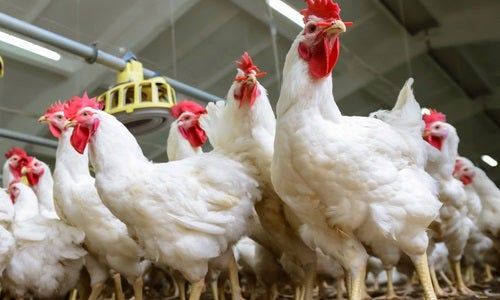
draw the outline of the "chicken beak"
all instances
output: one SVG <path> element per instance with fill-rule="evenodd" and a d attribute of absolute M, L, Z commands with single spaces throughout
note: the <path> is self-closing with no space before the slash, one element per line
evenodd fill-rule
<path fill-rule="evenodd" d="M 336 34 L 346 32 L 346 25 L 343 21 L 339 20 L 336 21 L 324 30 L 325 33 L 328 34 Z"/>
<path fill-rule="evenodd" d="M 47 122 L 47 119 L 45 115 L 41 116 L 38 120 L 38 122 Z"/>
<path fill-rule="evenodd" d="M 30 172 L 30 168 L 26 166 L 23 166 L 21 169 L 21 174 L 24 175 L 28 174 Z"/>
<path fill-rule="evenodd" d="M 75 127 L 77 124 L 77 122 L 73 120 L 66 120 L 64 124 L 64 128 L 66 129 L 71 127 Z"/>

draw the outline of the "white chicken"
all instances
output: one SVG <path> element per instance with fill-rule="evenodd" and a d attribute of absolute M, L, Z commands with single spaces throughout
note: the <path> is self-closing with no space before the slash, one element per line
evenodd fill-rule
<path fill-rule="evenodd" d="M 53 299 L 63 296 L 75 287 L 82 267 L 83 257 L 88 253 L 81 247 L 84 237 L 84 233 L 63 223 L 59 220 L 46 218 L 39 213 L 37 198 L 30 187 L 14 179 L 9 186 L 10 197 L 14 203 L 15 215 L 12 227 L 12 232 L 16 242 L 16 247 L 13 255 L 3 274 L 3 285 L 10 295 L 18 298 L 30 295 L 36 298 Z"/>
<path fill-rule="evenodd" d="M 24 149 L 16 147 L 12 147 L 10 150 L 5 153 L 6 160 L 3 166 L 2 176 L 3 183 L 3 187 L 7 189 L 9 186 L 10 182 L 16 178 L 21 178 L 21 168 L 22 160 L 28 156 Z"/>
<path fill-rule="evenodd" d="M 169 133 L 167 140 L 167 154 L 169 161 L 179 160 L 191 156 L 202 153 L 203 151 L 201 147 L 206 141 L 207 137 L 204 131 L 200 126 L 198 121 L 199 115 L 207 113 L 206 109 L 194 101 L 184 100 L 175 105 L 171 108 L 170 112 L 175 121 L 171 123 Z"/>
<path fill-rule="evenodd" d="M 204 130 L 200 127 L 199 120 L 200 115 L 207 113 L 206 109 L 194 101 L 186 100 L 173 106 L 170 111 L 171 114 L 176 120 L 172 122 L 167 141 L 167 153 L 169 161 L 173 161 L 182 159 L 203 153 L 202 146 L 207 140 L 207 136 Z M 240 297 L 241 288 L 239 284 L 237 264 L 233 251 L 227 251 L 220 256 L 209 261 L 209 270 L 207 276 L 213 295 L 214 299 L 224 299 L 225 279 L 229 274 L 232 294 L 237 294 L 233 297 Z M 174 271 L 173 276 L 179 289 L 181 300 L 184 296 L 184 279 L 179 276 Z"/>
<path fill-rule="evenodd" d="M 283 267 L 295 278 L 299 278 L 303 289 L 302 293 L 306 293 L 306 299 L 312 299 L 316 275 L 316 253 L 301 240 L 297 233 L 300 223 L 296 217 L 282 201 L 272 187 L 270 170 L 274 147 L 274 141 L 276 122 L 274 114 L 268 98 L 266 89 L 256 79 L 265 75 L 253 62 L 251 58 L 246 51 L 237 63 L 238 67 L 236 76 L 226 96 L 227 102 L 210 103 L 206 106 L 208 114 L 200 116 L 200 121 L 202 128 L 209 128 L 206 132 L 212 145 L 216 147 L 225 147 L 235 153 L 244 154 L 249 163 L 257 167 L 259 171 L 257 179 L 263 193 L 262 200 L 254 206 L 259 220 L 257 226 L 262 226 L 265 232 L 256 230 L 248 235 L 283 261 L 288 262 Z M 238 140 L 238 144 L 230 145 Z"/>
<path fill-rule="evenodd" d="M 64 113 L 68 117 L 67 126 L 75 127 L 70 140 L 74 148 L 81 154 L 89 144 L 89 157 L 95 171 L 95 184 L 101 199 L 111 212 L 127 225 L 128 230 L 145 250 L 145 257 L 160 267 L 170 267 L 181 272 L 193 285 L 189 299 L 199 299 L 207 272 L 209 261 L 227 251 L 246 231 L 247 218 L 251 215 L 253 205 L 261 196 L 255 177 L 256 169 L 228 156 L 224 148 L 217 148 L 210 152 L 167 163 L 152 163 L 144 155 L 134 136 L 113 116 L 101 110 L 101 104 L 85 95 L 81 98 L 75 96 Z"/>
<path fill-rule="evenodd" d="M 438 230 L 441 234 L 437 238 L 445 243 L 449 252 L 449 258 L 453 272 L 455 276 L 456 291 L 461 294 L 468 295 L 475 293 L 467 287 L 463 280 L 460 263 L 471 229 L 474 225 L 467 215 L 467 199 L 462 182 L 452 176 L 458 151 L 459 138 L 455 128 L 450 124 L 446 122 L 446 116 L 438 111 L 431 109 L 429 114 L 423 114 L 425 125 L 423 137 L 430 145 L 439 150 L 440 154 L 427 162 L 426 169 L 438 183 L 439 187 L 439 198 L 443 205 L 440 210 L 439 220 L 440 229 Z"/>
<path fill-rule="evenodd" d="M 346 24 L 340 20 L 338 5 L 330 0 L 307 0 L 308 8 L 303 11 L 305 26 L 293 43 L 285 60 L 281 91 L 277 106 L 277 122 L 275 144 L 271 172 L 273 185 L 280 196 L 293 210 L 304 224 L 301 229 L 301 237 L 313 246 L 321 248 L 322 252 L 335 258 L 346 270 L 346 275 L 350 281 L 347 288 L 351 299 L 361 299 L 362 283 L 365 277 L 367 254 L 362 242 L 374 249 L 379 246 L 385 248 L 389 243 L 397 246 L 412 259 L 421 282 L 426 299 L 436 299 L 431 282 L 425 253 L 428 243 L 426 228 L 437 215 L 441 204 L 436 196 L 433 181 L 419 163 L 420 153 L 416 139 L 411 139 L 388 124 L 374 118 L 342 116 L 333 98 L 331 72 L 337 60 L 340 46 L 338 35 L 346 30 Z"/>
<path fill-rule="evenodd" d="M 428 152 L 432 151 L 432 147 L 421 138 L 425 125 L 421 115 L 421 108 L 414 95 L 412 88 L 413 78 L 409 78 L 405 83 L 399 94 L 396 102 L 394 106 L 391 110 L 379 110 L 370 114 L 370 116 L 381 120 L 389 124 L 402 133 L 407 135 L 408 138 L 414 139 L 415 144 L 420 147 L 414 151 L 419 155 L 417 157 L 419 165 L 426 165 L 427 157 Z M 393 271 L 401 256 L 401 252 L 397 246 L 392 244 L 388 244 L 373 248 L 374 254 L 381 259 L 387 274 L 387 285 L 386 298 L 390 299 L 397 297 L 394 290 L 393 279 Z"/>
<path fill-rule="evenodd" d="M 498 220 L 498 213 L 500 202 L 500 193 L 495 185 L 480 168 L 476 166 L 468 159 L 462 156 L 457 156 L 454 174 L 464 184 L 464 188 L 467 195 L 468 213 L 476 225 L 472 228 L 470 237 L 464 253 L 467 262 L 472 266 L 475 262 L 482 263 L 485 267 L 485 281 L 491 281 L 493 278 L 491 274 L 489 265 L 485 260 L 488 255 L 491 255 L 492 248 L 495 244 L 498 252 L 500 248 L 499 234 L 492 234 L 498 231 L 500 224 Z M 473 281 L 473 269 L 469 269 L 468 273 Z"/>
<path fill-rule="evenodd" d="M 54 183 L 50 167 L 45 162 L 41 161 L 34 157 L 31 157 L 21 170 L 22 175 L 26 176 L 28 182 L 38 199 L 40 214 L 48 218 L 56 219 L 60 218 L 56 212 L 53 195 L 54 187 Z"/>
<path fill-rule="evenodd" d="M 14 248 L 15 244 L 15 240 L 10 231 L 12 222 L 14 217 L 14 207 L 7 193 L 4 189 L 0 189 L 0 277 L 2 277 L 2 274 L 7 264 L 10 260 L 13 253 Z"/>
<path fill-rule="evenodd" d="M 64 220 L 85 232 L 84 245 L 92 257 L 87 257 L 85 263 L 90 275 L 92 288 L 91 299 L 96 299 L 99 295 L 109 274 L 103 277 L 102 268 L 110 269 L 119 273 L 114 275 L 115 283 L 119 283 L 117 287 L 117 296 L 123 299 L 123 292 L 120 288 L 120 275 L 124 276 L 134 289 L 134 298 L 138 300 L 142 299 L 142 277 L 144 273 L 150 266 L 150 262 L 142 259 L 143 251 L 140 247 L 128 234 L 125 224 L 115 217 L 102 202 L 94 185 L 95 180 L 89 173 L 89 161 L 87 153 L 81 155 L 73 149 L 70 143 L 70 139 L 73 129 L 64 129 L 66 119 L 64 113 L 64 103 L 57 102 L 46 110 L 45 114 L 39 118 L 39 121 L 48 123 L 50 132 L 59 139 L 56 155 L 56 162 L 54 172 L 54 198 L 61 215 L 65 216 Z"/>

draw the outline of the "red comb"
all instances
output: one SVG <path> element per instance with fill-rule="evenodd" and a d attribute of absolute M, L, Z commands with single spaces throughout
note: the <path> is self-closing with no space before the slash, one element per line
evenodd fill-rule
<path fill-rule="evenodd" d="M 96 109 L 102 110 L 103 106 L 102 102 L 96 100 L 96 98 L 89 98 L 86 92 L 85 92 L 81 98 L 77 96 L 75 96 L 70 100 L 67 101 L 67 105 L 64 108 L 66 117 L 69 119 L 75 117 L 79 110 L 83 108 L 84 107 L 90 107 Z"/>
<path fill-rule="evenodd" d="M 245 76 L 237 76 L 234 81 L 241 81 L 245 80 L 247 75 L 251 74 L 253 70 L 253 72 L 254 76 L 258 78 L 258 77 L 262 77 L 266 75 L 268 73 L 264 72 L 260 72 L 259 68 L 255 65 L 253 63 L 252 59 L 246 51 L 242 56 L 242 62 L 236 61 L 238 68 L 244 72 Z"/>
<path fill-rule="evenodd" d="M 309 16 L 313 15 L 322 19 L 326 20 L 330 20 L 334 19 L 336 20 L 340 20 L 340 9 L 337 3 L 336 3 L 331 0 L 303 0 L 308 4 L 308 8 L 302 10 L 301 13 L 304 17 L 304 23 L 307 23 Z"/>
<path fill-rule="evenodd" d="M 425 114 L 423 115 L 423 119 L 427 127 L 431 124 L 437 121 L 446 122 L 446 115 L 434 109 L 430 109 L 430 113 L 429 114 Z"/>
<path fill-rule="evenodd" d="M 189 100 L 184 100 L 175 105 L 170 109 L 170 114 L 174 117 L 172 118 L 176 119 L 183 113 L 187 111 L 191 112 L 197 115 L 203 114 L 207 113 L 206 109 L 196 102 Z"/>
<path fill-rule="evenodd" d="M 56 112 L 63 111 L 64 111 L 65 106 L 64 102 L 63 104 L 60 100 L 57 100 L 57 101 L 46 109 L 46 115 L 48 114 L 52 114 Z"/>
<path fill-rule="evenodd" d="M 27 157 L 27 154 L 24 149 L 16 147 L 12 147 L 9 151 L 5 153 L 5 158 L 9 159 L 11 157 L 14 155 L 17 155 L 21 157 Z"/>

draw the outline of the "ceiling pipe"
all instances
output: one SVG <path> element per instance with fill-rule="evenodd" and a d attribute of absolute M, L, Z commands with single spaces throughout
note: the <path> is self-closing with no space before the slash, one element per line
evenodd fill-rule
<path fill-rule="evenodd" d="M 119 71 L 125 70 L 126 61 L 120 58 L 100 50 L 94 45 L 86 45 L 49 31 L 12 17 L 0 12 L 0 26 L 12 31 L 37 40 L 61 49 L 73 54 L 84 58 L 89 63 L 98 63 Z M 214 95 L 175 80 L 164 76 L 166 80 L 176 91 L 197 99 L 208 102 L 215 101 L 223 101 L 225 100 Z M 157 75 L 154 71 L 144 68 L 144 75 L 146 79 Z"/>
<path fill-rule="evenodd" d="M 10 130 L 0 128 L 0 137 L 2 137 L 20 141 L 25 142 L 32 144 L 35 144 L 51 148 L 57 148 L 58 144 L 58 142 L 53 140 L 43 138 Z"/>

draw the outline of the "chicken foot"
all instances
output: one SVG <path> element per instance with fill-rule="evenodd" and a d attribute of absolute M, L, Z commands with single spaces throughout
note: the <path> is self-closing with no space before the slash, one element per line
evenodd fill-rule
<path fill-rule="evenodd" d="M 490 282 L 494 279 L 491 271 L 491 266 L 488 264 L 484 264 L 484 268 L 485 274 L 484 282 Z"/>
<path fill-rule="evenodd" d="M 451 263 L 454 276 L 455 276 L 456 289 L 457 289 L 459 294 L 462 295 L 475 295 L 476 293 L 468 288 L 465 284 L 462 277 L 461 270 L 460 261 L 452 261 Z"/>
<path fill-rule="evenodd" d="M 425 253 L 418 256 L 413 255 L 409 255 L 414 265 L 424 293 L 424 298 L 427 300 L 437 300 L 437 297 L 434 291 L 432 283 L 429 269 L 428 265 L 427 254 Z"/>

